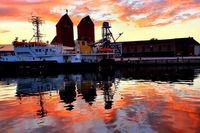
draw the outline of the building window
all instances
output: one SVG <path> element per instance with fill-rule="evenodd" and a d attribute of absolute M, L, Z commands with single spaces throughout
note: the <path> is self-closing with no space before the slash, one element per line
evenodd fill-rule
<path fill-rule="evenodd" d="M 162 51 L 162 46 L 160 44 L 159 49 L 159 51 Z"/>
<path fill-rule="evenodd" d="M 153 46 L 150 46 L 150 51 L 153 52 Z"/>
<path fill-rule="evenodd" d="M 135 49 L 133 48 L 135 47 L 131 47 L 131 50 Z"/>
<path fill-rule="evenodd" d="M 134 51 L 137 52 L 137 48 L 136 46 Z"/>
<path fill-rule="evenodd" d="M 142 46 L 142 51 L 145 52 L 145 46 Z"/>
<path fill-rule="evenodd" d="M 39 49 L 39 52 L 41 52 L 41 49 Z"/>
<path fill-rule="evenodd" d="M 35 49 L 36 52 L 38 52 L 38 49 Z"/>
<path fill-rule="evenodd" d="M 127 48 L 127 53 L 131 52 L 130 51 L 130 48 L 128 46 Z"/>
<path fill-rule="evenodd" d="M 171 51 L 171 46 L 169 44 L 167 47 L 168 51 Z"/>

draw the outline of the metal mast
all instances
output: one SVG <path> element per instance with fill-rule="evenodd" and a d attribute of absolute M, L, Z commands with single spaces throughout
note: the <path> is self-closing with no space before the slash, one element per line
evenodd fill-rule
<path fill-rule="evenodd" d="M 40 33 L 40 24 L 41 26 L 44 22 L 41 18 L 41 17 L 36 16 L 32 16 L 32 18 L 30 20 L 32 23 L 34 27 L 34 29 L 33 27 L 34 33 L 33 38 L 35 38 L 35 41 L 40 42 L 41 42 L 41 38 L 43 37 L 43 34 Z"/>

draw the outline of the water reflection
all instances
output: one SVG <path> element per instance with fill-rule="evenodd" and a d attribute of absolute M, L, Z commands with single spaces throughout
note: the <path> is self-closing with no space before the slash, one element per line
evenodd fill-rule
<path fill-rule="evenodd" d="M 66 74 L 64 73 L 52 75 L 40 75 L 32 77 L 28 75 L 21 77 L 9 76 L 11 77 L 2 76 L 0 80 L 0 128 L 0 132 L 62 132 L 66 131 L 73 132 L 156 132 L 199 132 L 200 126 L 200 69 L 191 67 L 143 67 L 138 68 L 118 69 L 116 71 L 101 73 L 86 73 Z"/>
<path fill-rule="evenodd" d="M 15 80 L 17 84 L 16 93 L 17 96 L 25 96 L 37 94 L 44 93 L 50 91 L 56 90 L 63 89 L 64 85 L 63 87 L 64 79 L 64 75 L 59 75 L 55 77 L 43 77 L 29 78 L 31 77 L 23 78 L 18 78 Z"/>
<path fill-rule="evenodd" d="M 192 82 L 195 77 L 196 77 L 198 73 L 198 69 L 194 69 L 197 67 L 185 66 L 172 66 L 170 67 L 136 67 L 138 68 L 119 69 L 121 75 L 123 75 L 123 77 L 127 79 L 128 78 L 139 79 L 155 81 L 161 81 L 174 82 L 178 82 L 181 80 L 185 81 L 189 81 Z"/>
<path fill-rule="evenodd" d="M 72 110 L 74 106 L 70 104 L 72 104 L 76 99 L 76 97 L 75 84 L 73 82 L 69 81 L 67 82 L 65 82 L 65 86 L 63 90 L 62 88 L 59 92 L 60 98 L 62 101 L 63 102 L 70 105 L 66 106 L 67 111 L 68 110 Z"/>
<path fill-rule="evenodd" d="M 94 102 L 97 95 L 96 92 L 96 88 L 94 84 L 94 82 L 90 81 L 85 81 L 81 83 L 81 92 L 80 92 L 82 95 L 82 99 L 85 99 L 85 103 L 86 102 L 90 105 L 92 106 L 93 102 Z"/>
<path fill-rule="evenodd" d="M 24 97 L 37 96 L 38 98 L 38 104 L 41 108 L 36 111 L 38 116 L 42 117 L 46 116 L 48 111 L 44 108 L 45 101 L 43 97 L 47 94 L 51 97 L 51 93 L 58 92 L 60 99 L 61 102 L 65 103 L 65 109 L 70 111 L 74 109 L 74 105 L 73 104 L 77 99 L 77 97 L 82 97 L 83 100 L 91 106 L 95 101 L 97 94 L 97 89 L 103 91 L 103 93 L 105 104 L 105 109 L 111 109 L 112 107 L 114 92 L 113 88 L 111 88 L 114 81 L 114 78 L 112 74 L 110 75 L 103 74 L 103 75 L 99 73 L 87 73 L 83 74 L 67 74 L 69 75 L 61 74 L 57 75 L 53 77 L 41 77 L 29 78 L 31 77 L 13 79 L 7 78 L 9 79 L 4 79 L 4 83 L 8 84 L 8 82 L 12 82 L 10 81 L 16 82 L 17 86 L 16 87 L 16 96 L 21 102 Z"/>

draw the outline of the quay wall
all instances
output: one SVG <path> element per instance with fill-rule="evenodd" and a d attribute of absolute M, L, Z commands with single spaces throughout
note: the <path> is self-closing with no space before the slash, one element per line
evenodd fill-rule
<path fill-rule="evenodd" d="M 51 73 L 56 72 L 70 72 L 74 71 L 78 72 L 91 71 L 103 71 L 110 72 L 108 71 L 113 70 L 116 68 L 120 68 L 128 66 L 135 67 L 139 66 L 139 68 L 142 66 L 148 67 L 155 66 L 166 66 L 170 65 L 177 66 L 181 65 L 186 66 L 194 65 L 196 66 L 200 66 L 200 56 L 192 56 L 188 57 L 160 57 L 152 58 L 148 57 L 136 58 L 115 58 L 115 60 L 106 60 L 96 63 L 85 63 L 87 62 L 79 63 L 66 63 L 46 62 L 47 61 L 39 62 L 41 61 L 35 62 L 0 62 L 0 73 L 4 73 L 20 72 L 25 73 L 23 72 L 40 71 L 50 71 Z"/>
<path fill-rule="evenodd" d="M 172 64 L 177 65 L 181 64 L 185 65 L 190 64 L 199 64 L 200 66 L 200 56 L 188 56 L 182 57 L 178 56 L 180 57 L 140 57 L 124 58 L 115 58 L 116 65 L 130 64 L 139 65 L 168 65 Z"/>

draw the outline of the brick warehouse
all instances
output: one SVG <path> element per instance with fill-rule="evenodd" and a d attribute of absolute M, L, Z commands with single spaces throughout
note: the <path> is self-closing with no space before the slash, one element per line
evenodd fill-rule
<path fill-rule="evenodd" d="M 143 41 L 132 41 L 122 42 L 118 42 L 118 45 L 122 44 L 122 56 L 125 57 L 164 57 L 183 56 L 194 56 L 200 55 L 200 45 L 197 41 L 192 38 L 188 37 L 190 38 L 180 38 L 172 39 L 160 40 L 154 39 Z"/>

